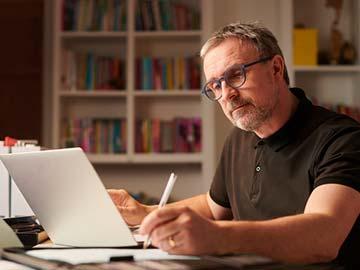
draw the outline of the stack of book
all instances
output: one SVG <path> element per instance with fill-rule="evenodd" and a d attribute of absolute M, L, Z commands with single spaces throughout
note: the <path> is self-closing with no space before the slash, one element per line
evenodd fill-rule
<path fill-rule="evenodd" d="M 126 31 L 126 1 L 124 0 L 63 0 L 62 29 L 65 31 Z"/>
<path fill-rule="evenodd" d="M 196 117 L 192 118 L 176 118 L 169 121 L 157 119 L 138 119 L 136 122 L 136 126 L 135 151 L 138 153 L 148 153 L 152 152 L 157 153 L 190 153 L 201 152 L 201 119 Z"/>
<path fill-rule="evenodd" d="M 187 57 L 177 56 L 179 57 L 165 58 L 158 58 L 144 57 L 136 59 L 136 88 L 144 90 L 161 89 L 165 90 L 168 89 L 191 89 L 198 90 L 200 87 L 200 58 L 195 56 Z"/>
<path fill-rule="evenodd" d="M 123 60 L 117 57 L 103 56 L 96 55 L 90 52 L 77 52 L 64 49 L 62 52 L 62 68 L 61 81 L 63 90 L 107 90 L 112 89 L 121 90 L 125 88 L 125 78 L 126 74 L 125 69 L 125 64 Z"/>
<path fill-rule="evenodd" d="M 136 17 L 136 30 L 141 31 L 157 31 L 182 30 L 200 30 L 200 18 L 199 11 L 194 8 L 174 0 L 137 0 Z"/>
<path fill-rule="evenodd" d="M 87 118 L 81 119 L 75 118 L 73 119 L 65 119 L 63 127 L 62 140 L 64 147 L 69 147 L 80 146 L 85 152 L 92 153 L 126 153 L 126 131 L 127 127 L 125 119 L 101 119 Z"/>

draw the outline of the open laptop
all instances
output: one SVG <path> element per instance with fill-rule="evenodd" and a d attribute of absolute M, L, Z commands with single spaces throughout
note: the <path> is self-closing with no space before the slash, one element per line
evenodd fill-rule
<path fill-rule="evenodd" d="M 96 172 L 81 148 L 70 148 L 65 149 L 9 154 L 1 154 L 0 159 L 8 170 L 20 190 L 52 241 L 56 244 L 83 247 L 95 246 L 100 247 L 123 247 L 136 246 L 137 244 L 130 230 L 115 206 Z"/>

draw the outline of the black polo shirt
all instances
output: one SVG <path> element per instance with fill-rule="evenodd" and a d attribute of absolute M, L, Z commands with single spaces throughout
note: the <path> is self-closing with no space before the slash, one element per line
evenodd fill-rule
<path fill-rule="evenodd" d="M 350 118 L 314 105 L 306 98 L 304 92 L 298 88 L 290 88 L 291 92 L 299 99 L 298 109 L 285 125 L 274 134 L 265 139 L 261 139 L 254 133 L 235 128 L 226 140 L 218 167 L 213 180 L 210 191 L 211 198 L 218 204 L 231 209 L 235 220 L 266 220 L 279 217 L 303 213 L 305 206 L 310 194 L 317 186 L 329 183 L 334 183 L 346 185 L 360 192 L 360 127 L 359 123 Z M 359 217 L 350 235 L 343 245 L 340 255 L 345 252 L 347 257 L 357 241 L 357 249 L 360 245 L 360 222 Z"/>

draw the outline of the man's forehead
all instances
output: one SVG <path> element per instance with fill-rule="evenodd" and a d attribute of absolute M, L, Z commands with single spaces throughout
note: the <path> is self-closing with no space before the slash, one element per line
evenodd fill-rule
<path fill-rule="evenodd" d="M 234 38 L 226 40 L 222 43 L 216 47 L 210 50 L 204 58 L 204 66 L 205 76 L 210 76 L 206 73 L 211 73 L 211 77 L 215 77 L 220 75 L 224 72 L 226 68 L 230 67 L 235 64 L 244 63 L 252 60 L 258 53 L 254 46 L 247 42 L 240 40 Z M 215 74 L 219 72 L 221 74 Z"/>

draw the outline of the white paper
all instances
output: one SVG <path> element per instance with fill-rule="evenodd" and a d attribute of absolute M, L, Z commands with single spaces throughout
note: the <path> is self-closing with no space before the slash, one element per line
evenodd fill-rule
<path fill-rule="evenodd" d="M 0 260 L 0 269 L 5 270 L 31 270 L 34 268 L 31 268 L 24 266 L 20 264 L 18 264 L 11 262 L 3 260 Z"/>
<path fill-rule="evenodd" d="M 9 226 L 4 220 L 0 219 L 0 248 L 13 247 L 23 247 L 23 246 L 16 234 Z"/>
<path fill-rule="evenodd" d="M 56 249 L 36 250 L 32 250 L 25 252 L 28 254 L 40 258 L 45 259 L 58 260 L 66 262 L 73 264 L 88 263 L 98 263 L 109 262 L 110 257 L 115 256 L 127 256 L 132 255 L 136 261 L 147 260 L 172 260 L 176 259 L 181 260 L 198 260 L 200 257 L 190 256 L 171 255 L 159 249 L 112 249 Z"/>

